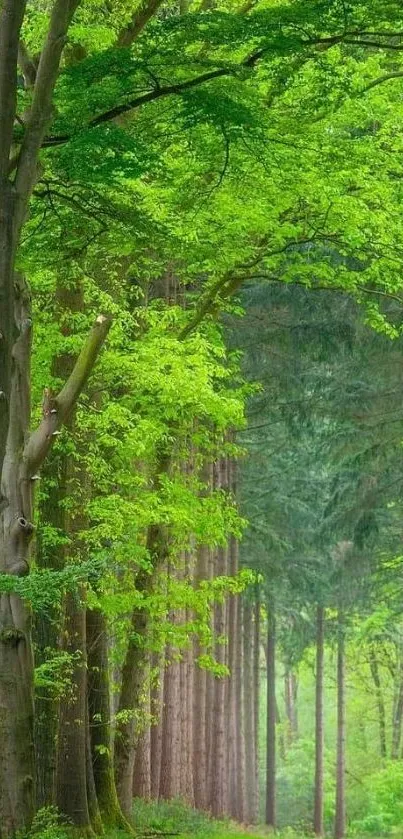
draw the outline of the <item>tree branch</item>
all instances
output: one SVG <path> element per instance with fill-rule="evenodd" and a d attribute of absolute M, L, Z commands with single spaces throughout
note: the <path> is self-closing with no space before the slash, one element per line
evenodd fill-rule
<path fill-rule="evenodd" d="M 141 5 L 134 13 L 130 22 L 127 26 L 122 29 L 117 41 L 117 46 L 122 47 L 128 47 L 133 43 L 149 21 L 155 14 L 162 4 L 163 0 L 145 0 Z"/>
<path fill-rule="evenodd" d="M 8 165 L 12 142 L 14 120 L 16 110 L 17 88 L 17 70 L 19 37 L 25 11 L 26 0 L 3 0 L 0 15 L 0 180 L 6 178 L 8 173 Z"/>
<path fill-rule="evenodd" d="M 81 0 L 55 0 L 52 10 L 47 37 L 40 59 L 34 87 L 32 105 L 26 123 L 26 129 L 22 144 L 18 162 L 15 183 L 20 205 L 20 210 L 17 224 L 22 225 L 26 202 L 32 191 L 37 176 L 37 159 L 47 128 L 52 116 L 52 100 L 62 54 L 65 45 L 67 33 L 75 11 Z"/>
<path fill-rule="evenodd" d="M 23 74 L 26 88 L 29 89 L 33 88 L 35 84 L 37 72 L 37 68 L 35 63 L 28 54 L 28 51 L 23 41 L 20 39 L 18 50 L 18 63 Z"/>
<path fill-rule="evenodd" d="M 50 394 L 46 394 L 43 418 L 37 430 L 32 433 L 25 447 L 23 455 L 23 475 L 26 480 L 31 480 L 42 464 L 55 438 L 55 434 L 66 421 L 86 383 L 94 367 L 97 358 L 111 326 L 111 319 L 100 314 L 87 338 L 71 374 L 59 394 L 53 398 Z"/>
<path fill-rule="evenodd" d="M 362 89 L 359 93 L 363 94 L 379 85 L 391 80 L 403 77 L 403 71 L 395 71 L 397 72 L 392 72 L 376 79 L 371 82 Z"/>

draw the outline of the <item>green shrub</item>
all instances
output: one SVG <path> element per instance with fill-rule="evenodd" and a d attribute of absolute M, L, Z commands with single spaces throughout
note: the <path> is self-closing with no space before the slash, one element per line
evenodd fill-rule
<path fill-rule="evenodd" d="M 68 839 L 68 835 L 66 830 L 67 826 L 63 823 L 57 808 L 51 806 L 42 809 L 38 811 L 34 818 L 31 829 L 24 839 Z"/>
<path fill-rule="evenodd" d="M 353 833 L 366 833 L 380 835 L 388 834 L 395 828 L 402 828 L 403 822 L 403 763 L 399 761 L 388 761 L 381 770 L 366 777 L 363 782 L 366 794 L 366 803 L 365 812 L 361 819 L 357 819 L 350 825 Z"/>

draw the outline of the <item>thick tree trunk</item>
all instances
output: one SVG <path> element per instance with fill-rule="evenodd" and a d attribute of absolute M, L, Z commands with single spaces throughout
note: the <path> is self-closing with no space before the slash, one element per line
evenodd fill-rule
<path fill-rule="evenodd" d="M 324 760 L 324 649 L 324 609 L 321 605 L 317 607 L 316 646 L 316 694 L 315 717 L 315 782 L 314 805 L 314 831 L 317 836 L 323 836 L 324 832 L 323 810 Z"/>
<path fill-rule="evenodd" d="M 345 750 L 346 728 L 345 705 L 345 633 L 342 614 L 339 610 L 338 650 L 337 651 L 337 753 L 336 776 L 336 796 L 335 827 L 334 834 L 336 839 L 343 839 L 345 832 L 346 813 L 345 810 Z"/>
<path fill-rule="evenodd" d="M 371 674 L 374 684 L 376 696 L 378 712 L 380 747 L 380 754 L 382 758 L 387 758 L 386 731 L 386 713 L 381 681 L 379 671 L 378 662 L 375 649 L 373 645 L 371 645 L 369 651 L 369 659 Z"/>
<path fill-rule="evenodd" d="M 23 278 L 16 275 L 12 284 L 11 307 L 6 293 L 9 288 L 10 254 L 1 253 L 2 248 L 11 246 L 0 239 L 0 268 L 5 272 L 0 279 L 0 365 L 4 365 L 0 373 L 0 439 L 7 438 L 5 449 L 0 449 L 1 486 L 0 499 L 0 573 L 21 577 L 29 572 L 29 543 L 33 532 L 32 517 L 32 482 L 22 469 L 21 454 L 26 442 L 30 415 L 30 369 L 31 327 L 29 297 Z M 0 594 L 0 835 L 6 837 L 29 826 L 33 814 L 34 800 L 33 695 L 33 661 L 31 643 L 31 618 L 29 610 L 19 598 L 12 594 Z M 3 303 L 9 318 L 8 324 L 3 319 Z"/>
<path fill-rule="evenodd" d="M 274 602 L 271 597 L 268 603 L 267 657 L 267 740 L 266 787 L 266 822 L 272 829 L 276 829 L 276 696 L 275 683 L 276 669 L 275 665 L 276 647 L 276 623 L 274 607 Z"/>

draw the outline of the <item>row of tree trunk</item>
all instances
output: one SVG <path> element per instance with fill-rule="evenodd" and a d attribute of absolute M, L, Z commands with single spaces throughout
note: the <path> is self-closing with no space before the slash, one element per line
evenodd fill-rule
<path fill-rule="evenodd" d="M 132 793 L 137 797 L 161 799 L 181 798 L 190 805 L 209 812 L 218 817 L 229 816 L 242 822 L 258 822 L 258 729 L 259 707 L 260 605 L 257 592 L 255 599 L 235 595 L 214 605 L 213 623 L 215 663 L 229 670 L 229 675 L 216 675 L 213 667 L 200 666 L 200 658 L 206 653 L 197 637 L 180 657 L 170 645 L 166 647 L 164 658 L 150 661 L 154 677 L 150 682 L 145 702 L 145 720 L 148 712 L 155 724 L 145 726 L 137 747 Z M 238 562 L 237 542 L 232 539 L 229 548 L 212 552 L 202 548 L 198 553 L 195 574 L 195 583 L 208 577 L 236 573 Z M 223 643 L 228 635 L 228 644 Z"/>

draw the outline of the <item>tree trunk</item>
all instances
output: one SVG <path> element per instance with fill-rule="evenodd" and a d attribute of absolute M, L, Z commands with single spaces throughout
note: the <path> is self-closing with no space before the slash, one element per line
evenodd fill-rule
<path fill-rule="evenodd" d="M 160 785 L 159 794 L 162 799 L 171 799 L 177 797 L 179 793 L 179 756 L 177 751 L 180 695 L 179 690 L 179 667 L 177 662 L 173 661 L 175 651 L 168 645 L 166 653 L 166 663 L 164 677 L 163 708 L 162 721 L 162 742 Z"/>
<path fill-rule="evenodd" d="M 298 736 L 298 723 L 296 703 L 298 686 L 298 679 L 295 672 L 287 667 L 285 672 L 284 683 L 285 706 L 287 723 L 287 745 L 291 746 Z"/>
<path fill-rule="evenodd" d="M 317 836 L 323 836 L 324 832 L 323 810 L 324 758 L 324 608 L 318 605 L 317 612 L 316 661 L 316 695 L 315 718 L 315 786 L 314 809 L 314 831 Z"/>
<path fill-rule="evenodd" d="M 228 658 L 229 676 L 226 682 L 227 734 L 228 794 L 228 806 L 230 815 L 237 819 L 238 811 L 238 793 L 237 738 L 238 734 L 237 727 L 237 646 L 240 641 L 237 636 L 238 628 L 238 618 L 239 600 L 237 595 L 231 595 L 228 600 L 227 608 L 228 620 Z M 237 570 L 234 560 L 237 556 L 231 550 L 229 574 L 233 576 Z"/>
<path fill-rule="evenodd" d="M 162 714 L 163 692 L 163 666 L 162 657 L 159 653 L 152 656 L 152 666 L 153 672 L 152 676 L 151 697 L 151 713 L 153 721 L 150 734 L 151 762 L 151 797 L 157 801 L 159 797 L 159 790 L 161 767 L 162 733 Z"/>
<path fill-rule="evenodd" d="M 151 702 L 149 681 L 150 673 L 150 668 L 147 664 L 147 671 L 145 675 L 146 685 L 143 708 L 145 718 L 141 733 L 137 739 L 137 743 L 133 781 L 133 796 L 147 800 L 151 799 L 151 731 L 150 724 Z"/>
<path fill-rule="evenodd" d="M 194 642 L 194 661 L 195 659 L 193 683 L 193 770 L 195 805 L 197 809 L 206 810 L 208 805 L 207 772 L 207 741 L 206 718 L 207 673 L 205 668 L 199 667 L 198 662 L 199 656 L 203 654 L 204 650 L 201 646 L 198 637 Z M 198 551 L 195 575 L 195 584 L 207 579 L 208 573 L 209 549 L 201 546 Z"/>
<path fill-rule="evenodd" d="M 113 760 L 113 748 L 111 724 L 111 711 L 107 621 L 101 610 L 88 610 L 86 616 L 88 675 L 88 699 L 90 747 L 96 795 L 103 823 L 107 828 L 118 827 L 128 830 L 129 826 L 120 809 L 115 783 Z"/>
<path fill-rule="evenodd" d="M 72 680 L 72 691 L 70 696 L 65 698 L 60 707 L 59 732 L 57 755 L 56 788 L 56 804 L 61 813 L 86 835 L 92 835 L 92 829 L 87 792 L 87 669 L 86 646 L 86 620 L 85 607 L 76 601 L 77 596 L 68 594 L 66 598 L 65 621 L 62 636 L 62 649 L 72 656 L 75 663 Z M 84 598 L 84 590 L 80 595 Z"/>
<path fill-rule="evenodd" d="M 254 728 L 254 743 L 255 765 L 254 769 L 255 779 L 255 799 L 253 813 L 253 823 L 258 823 L 259 819 L 259 804 L 260 796 L 259 753 L 260 739 L 259 735 L 260 723 L 260 622 L 260 592 L 258 583 L 256 583 L 255 590 L 254 613 L 254 634 L 253 657 L 253 672 L 254 694 L 253 710 Z"/>
<path fill-rule="evenodd" d="M 391 756 L 392 760 L 397 760 L 399 757 L 403 712 L 403 651 L 400 645 L 398 652 L 399 659 L 398 662 L 397 674 L 396 695 L 394 704 L 392 730 L 392 741 Z"/>
<path fill-rule="evenodd" d="M 21 453 L 26 442 L 30 416 L 30 371 L 31 327 L 29 297 L 23 278 L 16 276 L 12 287 L 17 295 L 14 311 L 8 307 L 14 296 L 14 292 L 8 300 L 11 265 L 6 261 L 12 258 L 1 250 L 8 244 L 0 239 L 0 269 L 4 272 L 0 279 L 0 442 L 7 438 L 5 449 L 0 448 L 1 489 L 0 496 L 0 573 L 18 577 L 29 573 L 29 544 L 33 532 L 32 517 L 32 481 L 22 468 Z M 8 837 L 16 831 L 28 828 L 32 818 L 34 805 L 33 691 L 33 660 L 31 642 L 31 613 L 20 598 L 13 594 L 0 594 L 0 836 Z"/>
<path fill-rule="evenodd" d="M 266 776 L 266 822 L 272 829 L 276 829 L 276 696 L 275 683 L 276 669 L 275 665 L 276 647 L 276 624 L 274 606 L 274 602 L 272 598 L 268 602 L 267 659 L 267 753 Z"/>
<path fill-rule="evenodd" d="M 125 712 L 126 716 L 119 721 L 116 728 L 115 743 L 115 768 L 116 786 L 120 804 L 124 816 L 130 820 L 132 807 L 132 795 L 136 745 L 136 730 L 134 712 L 138 708 L 149 661 L 149 655 L 147 646 L 150 623 L 149 615 L 145 604 L 145 608 L 134 608 L 132 616 L 128 647 L 122 672 L 122 681 L 119 702 L 119 712 Z M 167 556 L 167 534 L 164 526 L 158 523 L 152 525 L 148 528 L 146 544 L 152 563 L 153 573 L 140 571 L 136 579 L 136 588 L 146 596 L 150 593 L 154 584 L 155 575 L 162 568 Z M 169 456 L 161 455 L 154 480 L 154 487 L 158 488 L 161 475 L 168 474 L 171 460 Z"/>
<path fill-rule="evenodd" d="M 375 648 L 371 644 L 369 651 L 369 659 L 371 674 L 375 688 L 378 711 L 379 732 L 380 744 L 380 754 L 382 758 L 387 758 L 386 731 L 386 715 L 384 699 Z"/>
<path fill-rule="evenodd" d="M 68 459 L 65 455 L 59 455 L 52 453 L 43 470 L 43 483 L 44 491 L 39 510 L 38 534 L 36 548 L 36 562 L 38 569 L 50 568 L 59 572 L 64 566 L 66 551 L 61 541 L 66 539 L 66 509 L 65 504 L 67 493 L 66 483 L 67 479 Z M 37 801 L 37 807 L 41 808 L 55 803 L 55 782 L 57 739 L 60 697 L 55 694 L 52 686 L 47 687 L 41 686 L 37 693 L 35 703 L 35 750 Z M 55 610 L 49 609 L 34 616 L 34 638 L 36 666 L 41 665 L 47 661 L 50 651 L 57 651 L 61 631 L 60 616 Z M 55 544 L 48 544 L 43 538 L 43 525 L 52 527 L 58 538 Z"/>
<path fill-rule="evenodd" d="M 345 706 L 345 642 L 343 616 L 339 610 L 338 650 L 337 653 L 337 754 L 336 777 L 336 795 L 335 828 L 334 834 L 336 839 L 343 839 L 345 832 L 345 823 L 346 819 L 345 804 L 345 747 L 346 729 Z"/>
<path fill-rule="evenodd" d="M 122 672 L 122 680 L 118 711 L 122 716 L 116 727 L 115 742 L 115 770 L 116 786 L 120 804 L 124 816 L 130 820 L 132 812 L 133 778 L 136 748 L 136 728 L 134 712 L 140 705 L 141 695 L 147 672 L 148 654 L 146 645 L 149 626 L 149 616 L 145 608 L 137 608 L 132 613 L 129 643 Z M 147 592 L 152 584 L 151 576 L 141 572 L 136 583 L 138 590 Z M 128 712 L 128 716 L 124 716 L 122 712 Z"/>
<path fill-rule="evenodd" d="M 210 796 L 212 813 L 216 817 L 221 817 L 228 813 L 227 753 L 226 726 L 226 681 L 224 677 L 214 678 L 214 687 L 212 717 L 211 746 L 211 762 L 210 777 L 211 789 Z M 215 604 L 214 631 L 216 639 L 224 637 L 226 626 L 226 609 L 225 602 Z M 218 549 L 218 574 L 225 574 L 227 566 L 226 549 Z M 225 665 L 225 645 L 219 641 L 215 644 L 215 657 L 219 665 Z"/>
<path fill-rule="evenodd" d="M 244 648 L 243 652 L 244 670 L 243 674 L 244 706 L 245 764 L 246 791 L 245 796 L 245 813 L 244 820 L 249 824 L 256 822 L 256 760 L 255 745 L 254 693 L 255 687 L 253 670 L 254 664 L 253 611 L 253 604 L 245 599 L 243 606 L 243 619 L 244 631 L 243 640 Z"/>
<path fill-rule="evenodd" d="M 245 818 L 245 737 L 244 726 L 243 677 L 243 603 L 239 597 L 238 601 L 236 635 L 236 668 L 235 674 L 236 690 L 236 703 L 235 707 L 236 713 L 236 767 L 237 789 L 237 799 L 236 816 L 239 822 L 244 822 Z M 238 545 L 235 539 L 231 539 L 231 551 L 237 555 L 238 549 Z"/>

